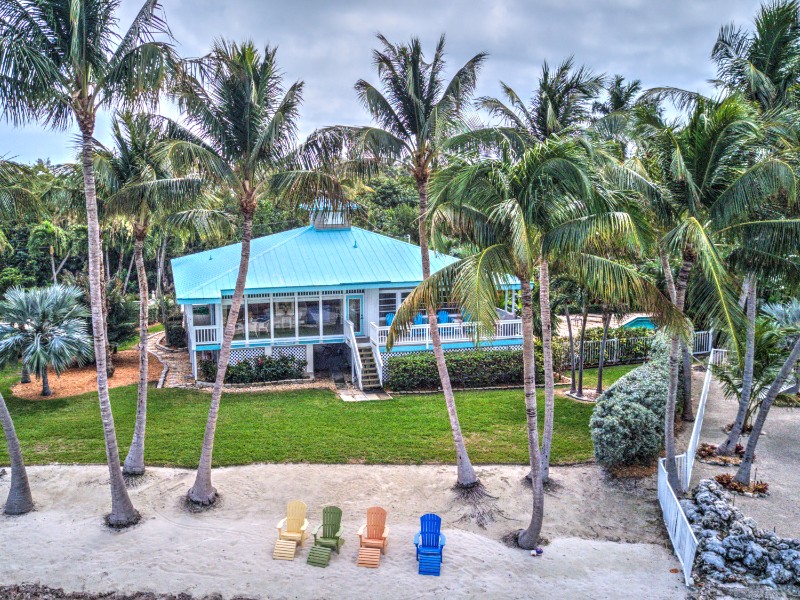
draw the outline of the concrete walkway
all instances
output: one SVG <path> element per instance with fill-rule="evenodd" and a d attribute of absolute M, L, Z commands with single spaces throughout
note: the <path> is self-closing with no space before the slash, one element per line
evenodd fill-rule
<path fill-rule="evenodd" d="M 794 408 L 773 407 L 768 416 L 761 439 L 757 448 L 757 456 L 752 475 L 770 484 L 770 495 L 766 498 L 750 498 L 738 495 L 734 497 L 736 505 L 748 516 L 755 519 L 762 529 L 775 530 L 778 535 L 800 538 L 800 409 Z M 735 401 L 726 399 L 718 383 L 712 379 L 700 441 L 719 445 L 726 438 L 723 428 L 734 420 L 737 408 Z M 735 467 L 724 467 L 705 464 L 699 461 L 695 463 L 692 485 L 703 478 L 709 478 L 724 472 L 735 473 Z"/>
<path fill-rule="evenodd" d="M 148 350 L 158 358 L 162 364 L 168 367 L 167 375 L 163 387 L 174 388 L 180 388 L 195 389 L 194 382 L 188 351 L 165 351 L 157 347 L 163 342 L 164 332 L 158 332 L 148 337 Z"/>

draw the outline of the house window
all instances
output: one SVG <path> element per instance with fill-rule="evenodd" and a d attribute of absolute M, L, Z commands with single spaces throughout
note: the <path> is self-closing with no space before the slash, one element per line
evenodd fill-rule
<path fill-rule="evenodd" d="M 274 313 L 274 334 L 275 338 L 280 338 L 295 337 L 295 301 L 292 299 L 287 301 L 279 301 L 275 302 Z"/>
<path fill-rule="evenodd" d="M 270 301 L 248 300 L 247 306 L 248 310 L 248 326 L 249 340 L 268 339 L 271 337 L 270 322 Z"/>
<path fill-rule="evenodd" d="M 245 304 L 243 301 L 239 311 L 234 332 L 233 341 L 245 340 L 245 317 L 246 309 Z M 229 304 L 224 305 L 222 310 L 223 318 L 223 327 L 227 327 L 228 317 L 232 306 Z"/>
<path fill-rule="evenodd" d="M 379 292 L 379 325 L 386 326 L 386 316 L 390 313 L 396 313 L 398 308 L 402 302 L 410 293 L 410 291 L 393 291 L 389 292 Z"/>
<path fill-rule="evenodd" d="M 323 335 L 343 335 L 344 331 L 343 326 L 343 315 L 342 313 L 343 303 L 341 299 L 323 299 L 322 304 Z"/>
<path fill-rule="evenodd" d="M 305 299 L 298 301 L 298 311 L 299 333 L 299 337 L 318 337 L 320 334 L 319 298 Z"/>
<path fill-rule="evenodd" d="M 214 319 L 215 313 L 212 305 L 193 305 L 192 309 L 193 313 L 192 315 L 193 321 L 192 320 L 194 326 L 207 326 L 214 325 Z"/>

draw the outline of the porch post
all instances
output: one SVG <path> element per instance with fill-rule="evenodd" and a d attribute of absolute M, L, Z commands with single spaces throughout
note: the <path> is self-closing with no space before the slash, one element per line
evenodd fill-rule
<path fill-rule="evenodd" d="M 248 301 L 246 294 L 243 298 L 243 304 L 242 308 L 244 309 L 244 321 L 243 319 L 245 338 L 245 346 L 249 346 L 249 324 L 248 305 L 247 307 Z"/>
<path fill-rule="evenodd" d="M 295 342 L 297 343 L 299 340 L 299 314 L 298 295 L 295 291 L 294 298 L 294 309 L 295 331 Z"/>
<path fill-rule="evenodd" d="M 269 295 L 270 311 L 270 343 L 273 344 L 274 342 L 274 296 L 271 292 Z"/>

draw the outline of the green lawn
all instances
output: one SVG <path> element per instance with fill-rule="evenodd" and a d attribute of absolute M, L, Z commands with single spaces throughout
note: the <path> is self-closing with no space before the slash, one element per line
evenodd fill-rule
<path fill-rule="evenodd" d="M 400 464 L 445 463 L 453 461 L 453 450 L 446 410 L 440 395 L 405 395 L 386 402 L 345 403 L 326 390 L 307 390 L 291 392 L 224 395 L 219 419 L 214 456 L 215 466 L 268 462 L 346 463 L 353 462 Z M 17 375 L 8 370 L 0 373 L 0 387 L 14 419 L 27 463 L 103 463 L 105 458 L 96 393 L 61 400 L 27 401 L 11 397 L 9 389 Z M 527 463 L 527 452 L 523 398 L 520 390 L 457 392 L 459 416 L 472 460 L 477 463 Z M 151 465 L 194 467 L 198 459 L 210 394 L 194 391 L 173 389 L 149 390 L 146 460 Z M 552 457 L 554 464 L 587 460 L 593 455 L 588 423 L 593 406 L 558 397 L 556 401 L 555 430 Z M 131 438 L 135 415 L 136 386 L 111 389 L 112 403 L 123 457 Z M 633 367 L 610 367 L 606 381 L 610 383 Z M 8 461 L 4 443 L 0 449 L 0 464 Z M 541 389 L 539 393 L 540 420 L 544 415 Z M 587 371 L 586 384 L 591 385 L 592 374 Z"/>
<path fill-rule="evenodd" d="M 138 347 L 139 340 L 138 325 L 137 327 L 137 332 L 132 336 L 128 339 L 124 341 L 119 344 L 118 351 L 124 351 L 134 349 Z M 164 330 L 163 324 L 158 323 L 148 326 L 148 332 L 151 333 L 160 332 Z"/>

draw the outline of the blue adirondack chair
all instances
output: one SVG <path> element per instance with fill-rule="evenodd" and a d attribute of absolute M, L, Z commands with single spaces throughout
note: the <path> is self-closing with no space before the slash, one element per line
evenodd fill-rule
<path fill-rule="evenodd" d="M 386 326 L 391 326 L 392 323 L 395 317 L 395 313 L 387 313 L 385 317 L 386 322 Z"/>
<path fill-rule="evenodd" d="M 444 310 L 442 310 L 437 313 L 437 319 L 440 324 L 447 324 L 450 320 L 448 312 Z"/>
<path fill-rule="evenodd" d="M 440 576 L 441 563 L 443 560 L 443 548 L 446 542 L 445 535 L 441 533 L 441 519 L 438 515 L 429 513 L 424 515 L 420 518 L 421 526 L 421 530 L 415 535 L 414 542 L 416 549 L 416 558 L 419 563 L 419 574 Z"/>
<path fill-rule="evenodd" d="M 414 320 L 414 324 L 417 325 L 423 325 L 425 320 L 425 319 L 421 313 L 419 313 L 415 316 Z"/>

